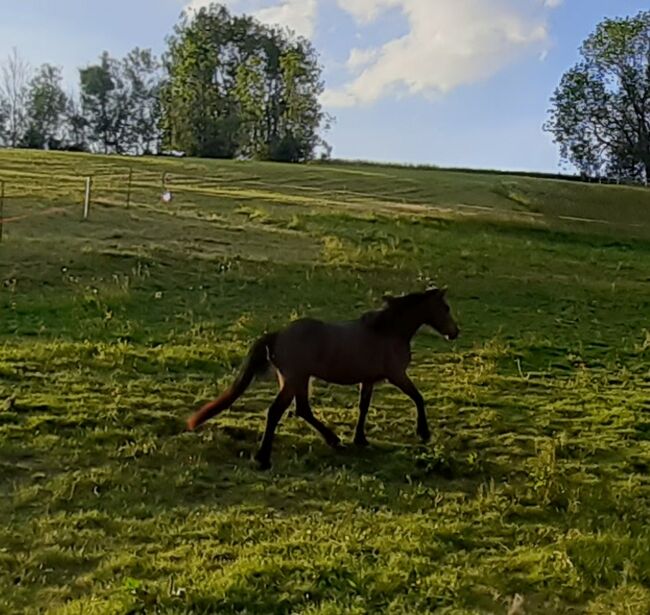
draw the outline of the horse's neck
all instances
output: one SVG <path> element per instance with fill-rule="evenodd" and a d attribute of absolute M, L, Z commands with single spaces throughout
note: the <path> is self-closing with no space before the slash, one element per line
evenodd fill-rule
<path fill-rule="evenodd" d="M 407 343 L 410 345 L 412 339 L 423 325 L 424 323 L 420 318 L 408 318 L 395 323 L 395 333 Z"/>
<path fill-rule="evenodd" d="M 386 312 L 375 311 L 364 314 L 361 318 L 361 323 L 371 328 L 393 337 L 398 337 L 403 340 L 408 345 L 417 332 L 424 325 L 424 320 L 415 313 L 408 313 L 396 317 L 388 318 Z"/>

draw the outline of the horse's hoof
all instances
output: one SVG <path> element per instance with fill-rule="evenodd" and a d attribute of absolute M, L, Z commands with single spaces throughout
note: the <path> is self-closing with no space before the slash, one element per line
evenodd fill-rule
<path fill-rule="evenodd" d="M 427 432 L 419 432 L 418 435 L 420 438 L 423 444 L 427 444 L 431 440 L 431 436 L 430 432 L 426 431 Z"/>
<path fill-rule="evenodd" d="M 354 441 L 353 441 L 355 446 L 362 447 L 368 447 L 370 443 L 369 442 L 365 436 L 355 436 Z"/>
<path fill-rule="evenodd" d="M 271 469 L 272 465 L 269 459 L 262 458 L 256 455 L 254 459 L 256 463 L 257 467 L 258 470 L 262 471 L 266 471 L 270 469 Z"/>
<path fill-rule="evenodd" d="M 333 434 L 329 434 L 324 438 L 327 445 L 336 450 L 344 448 L 344 447 L 340 439 L 337 435 L 332 433 Z"/>

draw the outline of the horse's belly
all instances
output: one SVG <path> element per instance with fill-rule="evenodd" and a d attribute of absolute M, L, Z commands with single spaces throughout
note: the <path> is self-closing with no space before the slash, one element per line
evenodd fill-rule
<path fill-rule="evenodd" d="M 354 384 L 382 379 L 384 370 L 383 349 L 372 347 L 368 345 L 346 344 L 332 344 L 325 352 L 326 360 L 314 363 L 311 376 L 336 384 Z"/>
<path fill-rule="evenodd" d="M 341 371 L 333 369 L 317 369 L 310 375 L 329 383 L 343 385 L 351 385 L 366 382 L 374 382 L 381 379 L 378 371 L 360 370 L 354 372 L 348 371 Z"/>

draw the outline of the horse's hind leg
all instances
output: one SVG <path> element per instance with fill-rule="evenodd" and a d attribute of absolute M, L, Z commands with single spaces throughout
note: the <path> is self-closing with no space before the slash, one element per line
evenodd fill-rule
<path fill-rule="evenodd" d="M 275 430 L 282 416 L 291 403 L 294 397 L 294 392 L 285 384 L 278 394 L 268 411 L 266 426 L 263 438 L 259 449 L 255 457 L 256 461 L 259 463 L 260 469 L 267 469 L 271 467 L 270 458 Z"/>
<path fill-rule="evenodd" d="M 373 391 L 373 383 L 363 383 L 360 390 L 359 407 L 359 418 L 355 429 L 354 444 L 358 446 L 366 446 L 369 444 L 365 434 L 365 423 Z"/>
<path fill-rule="evenodd" d="M 296 414 L 303 419 L 320 433 L 328 445 L 334 448 L 338 448 L 342 445 L 339 437 L 329 428 L 318 419 L 314 415 L 311 408 L 308 397 L 308 383 L 305 383 L 296 394 Z"/>
<path fill-rule="evenodd" d="M 403 373 L 389 378 L 389 382 L 395 386 L 412 399 L 416 406 L 417 410 L 417 434 L 424 443 L 430 441 L 430 433 L 427 420 L 424 403 L 422 396 L 407 374 Z"/>

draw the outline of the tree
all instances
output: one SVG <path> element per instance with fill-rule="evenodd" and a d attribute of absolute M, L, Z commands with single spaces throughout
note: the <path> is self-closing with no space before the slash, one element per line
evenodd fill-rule
<path fill-rule="evenodd" d="M 183 150 L 189 155 L 228 158 L 237 154 L 239 122 L 232 93 L 236 65 L 246 60 L 240 56 L 240 49 L 232 42 L 235 28 L 245 29 L 244 19 L 233 18 L 223 6 L 213 5 L 202 9 L 193 18 L 186 13 L 175 29 L 175 34 L 168 39 L 168 51 L 165 57 L 165 66 L 167 74 L 162 100 L 163 125 L 165 145 L 169 148 Z"/>
<path fill-rule="evenodd" d="M 160 63 L 150 50 L 142 50 L 136 47 L 122 60 L 121 67 L 127 94 L 126 104 L 129 110 L 127 122 L 127 148 L 135 154 L 149 154 L 158 151 L 160 140 L 160 92 L 161 86 Z"/>
<path fill-rule="evenodd" d="M 84 123 L 79 116 L 71 115 L 78 136 L 82 129 L 92 148 L 107 153 L 153 153 L 159 149 L 160 137 L 159 123 L 160 117 L 160 89 L 161 85 L 160 64 L 151 51 L 135 48 L 122 60 L 113 59 L 107 52 L 103 53 L 98 64 L 80 70 L 81 108 Z"/>
<path fill-rule="evenodd" d="M 104 52 L 100 58 L 100 63 L 80 70 L 81 108 L 87 123 L 90 146 L 105 153 L 124 153 L 126 146 L 126 130 L 128 114 L 128 96 L 119 69 L 119 63 Z"/>
<path fill-rule="evenodd" d="M 2 67 L 0 85 L 0 98 L 6 114 L 6 142 L 11 147 L 18 147 L 26 129 L 27 117 L 26 106 L 28 86 L 31 71 L 29 65 L 19 54 L 15 47 Z"/>
<path fill-rule="evenodd" d="M 8 122 L 10 111 L 9 104 L 0 90 L 0 146 L 5 146 L 8 142 Z"/>
<path fill-rule="evenodd" d="M 237 100 L 240 130 L 239 154 L 248 157 L 257 158 L 264 157 L 268 151 L 265 145 L 265 117 L 267 110 L 262 102 L 265 98 L 265 75 L 263 59 L 257 56 L 252 56 L 238 66 L 235 73 L 234 86 L 234 95 Z"/>
<path fill-rule="evenodd" d="M 285 34 L 275 29 L 262 28 L 257 34 L 259 46 L 264 50 L 261 58 L 256 54 L 237 67 L 235 95 L 239 107 L 244 131 L 241 136 L 241 146 L 244 152 L 259 158 L 287 162 L 299 162 L 312 158 L 317 147 L 323 143 L 319 133 L 321 126 L 329 120 L 320 108 L 319 97 L 323 90 L 323 85 L 320 79 L 320 68 L 315 51 L 308 41 Z"/>
<path fill-rule="evenodd" d="M 643 11 L 634 17 L 604 20 L 583 44 L 581 50 L 582 60 L 564 75 L 551 100 L 550 117 L 544 128 L 553 134 L 555 142 L 559 144 L 562 159 L 573 164 L 583 173 L 589 175 L 609 174 L 622 178 L 650 180 L 650 11 Z"/>
<path fill-rule="evenodd" d="M 186 14 L 168 40 L 169 48 L 165 57 L 166 79 L 161 99 L 165 147 L 182 150 L 191 155 L 218 157 L 244 156 L 275 160 L 298 161 L 310 159 L 321 142 L 319 131 L 326 119 L 318 100 L 323 88 L 317 55 L 310 42 L 288 31 L 265 26 L 248 16 L 233 16 L 221 5 L 213 4 L 191 16 Z"/>
<path fill-rule="evenodd" d="M 67 103 L 67 98 L 61 86 L 62 80 L 61 69 L 44 63 L 40 68 L 30 83 L 27 95 L 27 127 L 26 132 L 21 141 L 22 146 L 41 149 L 60 149 L 63 139 L 63 125 Z"/>
<path fill-rule="evenodd" d="M 64 114 L 65 115 L 64 126 L 64 148 L 71 151 L 88 151 L 89 147 L 88 142 L 88 121 L 83 112 L 80 102 L 71 94 L 67 98 L 67 102 Z"/>
<path fill-rule="evenodd" d="M 311 159 L 317 146 L 323 143 L 318 132 L 323 121 L 326 125 L 330 121 L 321 110 L 319 98 L 323 91 L 323 84 L 320 78 L 320 71 L 314 49 L 308 42 L 303 39 L 290 45 L 284 50 L 279 59 L 279 64 L 284 93 L 280 108 L 281 112 L 276 133 L 271 140 L 270 157 L 275 160 L 295 162 Z"/>

